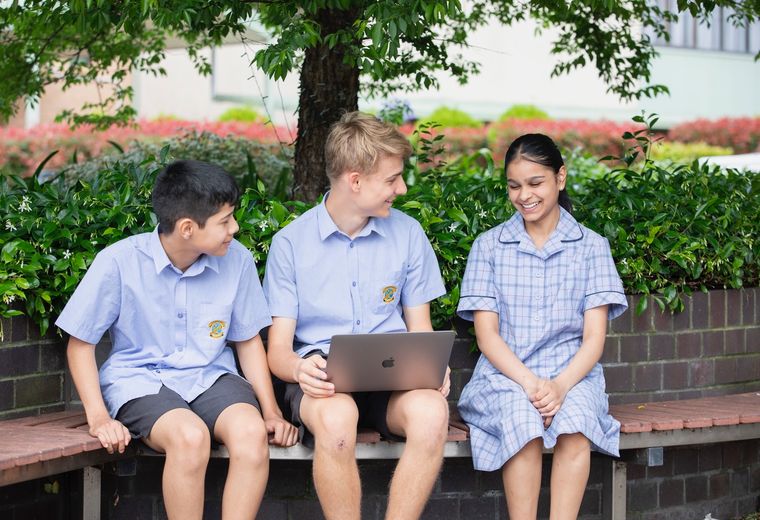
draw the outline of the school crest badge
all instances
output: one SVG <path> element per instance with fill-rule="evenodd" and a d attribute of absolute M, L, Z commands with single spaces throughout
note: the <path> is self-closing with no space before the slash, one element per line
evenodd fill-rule
<path fill-rule="evenodd" d="M 397 292 L 397 286 L 390 285 L 383 288 L 382 290 L 383 302 L 386 303 L 390 303 L 394 301 L 396 292 Z"/>
<path fill-rule="evenodd" d="M 211 338 L 218 339 L 224 337 L 226 325 L 227 325 L 225 321 L 221 320 L 214 320 L 208 323 L 209 331 L 209 335 Z"/>

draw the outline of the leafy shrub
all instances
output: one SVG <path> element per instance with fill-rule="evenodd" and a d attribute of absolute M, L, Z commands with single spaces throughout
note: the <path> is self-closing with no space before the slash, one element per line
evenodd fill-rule
<path fill-rule="evenodd" d="M 668 133 L 668 138 L 673 141 L 686 142 L 702 142 L 711 145 L 731 148 L 737 153 L 749 153 L 760 151 L 760 117 L 746 118 L 724 118 L 712 121 L 704 119 L 700 119 L 678 125 L 670 129 Z"/>
<path fill-rule="evenodd" d="M 168 149 L 168 160 L 183 159 L 195 159 L 218 164 L 235 177 L 242 186 L 252 186 L 257 178 L 263 180 L 272 195 L 281 198 L 288 198 L 292 177 L 293 147 L 270 144 L 265 144 L 239 137 L 223 137 L 207 132 L 190 131 L 183 135 L 160 141 L 139 141 L 132 143 L 128 150 L 120 154 L 103 155 L 95 159 L 63 168 L 61 172 L 70 182 L 78 178 L 93 179 L 101 172 L 109 169 L 117 162 L 123 162 L 139 164 L 153 157 L 158 157 L 163 147 Z"/>
<path fill-rule="evenodd" d="M 269 125 L 233 122 L 224 123 L 214 122 L 182 121 L 167 119 L 152 121 L 142 120 L 131 126 L 113 126 L 103 131 L 96 131 L 91 127 L 83 126 L 73 130 L 62 124 L 40 125 L 27 130 L 15 128 L 0 127 L 0 171 L 23 176 L 30 175 L 43 160 L 53 151 L 58 151 L 47 164 L 49 168 L 58 169 L 70 163 L 93 158 L 108 153 L 116 153 L 115 143 L 121 148 L 128 148 L 132 142 L 141 141 L 157 142 L 169 137 L 183 135 L 190 131 L 206 132 L 221 136 L 230 135 L 245 138 L 265 144 L 277 144 L 282 141 L 289 142 L 294 139 L 286 129 Z"/>
<path fill-rule="evenodd" d="M 508 109 L 499 117 L 499 121 L 503 121 L 511 119 L 545 120 L 550 119 L 549 114 L 534 105 L 526 104 L 517 104 L 512 106 Z"/>
<path fill-rule="evenodd" d="M 700 142 L 694 143 L 687 143 L 664 141 L 665 140 L 655 143 L 651 150 L 651 159 L 658 161 L 669 161 L 677 163 L 688 164 L 701 157 L 712 156 L 730 155 L 734 152 L 731 148 L 714 146 Z"/>
<path fill-rule="evenodd" d="M 478 128 L 483 126 L 482 122 L 475 119 L 465 112 L 458 109 L 443 106 L 438 108 L 431 114 L 418 122 L 418 127 L 422 125 L 428 125 L 432 123 L 436 123 L 443 128 Z"/>
<path fill-rule="evenodd" d="M 265 118 L 253 108 L 249 106 L 238 106 L 236 107 L 231 107 L 219 116 L 218 121 L 221 122 L 244 122 L 249 123 L 264 122 Z"/>
<path fill-rule="evenodd" d="M 624 153 L 620 169 L 611 169 L 576 151 L 566 156 L 570 178 L 569 188 L 578 220 L 609 239 L 627 294 L 652 294 L 660 305 L 676 310 L 683 306 L 679 295 L 692 290 L 757 286 L 760 281 L 756 242 L 760 232 L 756 211 L 760 189 L 760 173 L 745 173 L 698 165 L 661 165 L 648 158 L 652 137 L 645 128 L 627 135 L 637 144 Z M 0 317 L 19 313 L 18 305 L 45 330 L 68 298 L 97 251 L 121 238 L 154 228 L 155 218 L 150 211 L 149 196 L 156 170 L 168 160 L 170 148 L 163 147 L 156 158 L 125 155 L 89 180 L 80 179 L 70 185 L 58 180 L 41 185 L 34 179 L 13 178 L 12 182 L 0 184 L 0 208 L 5 216 L 0 225 Z M 435 327 L 443 327 L 454 314 L 459 295 L 459 285 L 473 239 L 482 232 L 506 220 L 514 212 L 507 195 L 503 171 L 496 167 L 488 149 L 447 162 L 438 161 L 445 138 L 421 127 L 416 138 L 416 150 L 405 172 L 410 191 L 397 201 L 400 208 L 421 222 L 433 245 L 449 292 L 432 305 Z M 273 233 L 310 207 L 306 204 L 275 199 L 262 181 L 251 178 L 236 214 L 241 227 L 238 239 L 253 252 L 261 272 Z"/>

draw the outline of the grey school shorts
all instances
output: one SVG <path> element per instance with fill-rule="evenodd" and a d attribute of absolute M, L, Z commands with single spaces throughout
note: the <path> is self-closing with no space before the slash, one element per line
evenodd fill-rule
<path fill-rule="evenodd" d="M 229 406 L 239 403 L 245 403 L 250 404 L 261 411 L 260 407 L 250 383 L 240 376 L 233 374 L 223 374 L 215 383 L 199 396 L 189 403 L 184 400 L 180 395 L 163 385 L 157 394 L 148 395 L 131 400 L 124 404 L 117 413 L 116 419 L 122 423 L 130 432 L 133 438 L 143 438 L 148 437 L 155 423 L 162 415 L 174 409 L 186 409 L 190 410 L 200 417 L 208 427 L 212 440 L 216 421 L 221 413 Z"/>
<path fill-rule="evenodd" d="M 386 391 L 377 391 L 373 392 L 355 392 L 351 394 L 359 412 L 358 426 L 373 429 L 381 434 L 383 438 L 391 440 L 404 440 L 404 438 L 391 433 L 387 424 L 387 408 L 392 392 Z M 310 449 L 314 448 L 314 436 L 302 422 L 300 415 L 300 406 L 304 393 L 298 383 L 286 383 L 284 393 L 284 413 L 293 425 L 299 428 L 299 439 L 302 444 Z M 304 358 L 323 353 L 318 350 L 307 353 Z"/>

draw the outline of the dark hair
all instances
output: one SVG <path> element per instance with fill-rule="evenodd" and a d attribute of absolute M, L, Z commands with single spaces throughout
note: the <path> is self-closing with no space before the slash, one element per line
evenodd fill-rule
<path fill-rule="evenodd" d="M 509 165 L 513 162 L 520 159 L 529 161 L 552 169 L 556 175 L 562 166 L 564 166 L 564 162 L 560 151 L 552 139 L 545 135 L 536 133 L 537 134 L 526 134 L 519 137 L 511 144 L 505 155 L 504 163 L 505 175 Z M 572 201 L 564 188 L 559 193 L 558 204 L 571 214 L 572 212 Z"/>
<path fill-rule="evenodd" d="M 158 217 L 160 233 L 171 233 L 177 221 L 182 218 L 190 218 L 203 228 L 208 218 L 217 212 L 225 204 L 236 205 L 240 194 L 237 184 L 233 177 L 219 166 L 199 161 L 189 160 L 171 162 L 157 176 L 152 194 L 153 211 Z"/>

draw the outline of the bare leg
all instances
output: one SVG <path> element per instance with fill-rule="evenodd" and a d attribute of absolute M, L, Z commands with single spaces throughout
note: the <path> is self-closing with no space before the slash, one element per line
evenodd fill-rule
<path fill-rule="evenodd" d="M 226 408 L 219 416 L 214 428 L 215 437 L 226 446 L 229 452 L 229 467 L 222 499 L 222 520 L 252 520 L 256 515 L 265 491 L 269 472 L 269 452 L 267 432 L 261 415 L 254 406 L 244 403 L 237 403 Z"/>
<path fill-rule="evenodd" d="M 415 519 L 421 516 L 441 467 L 444 447 L 448 431 L 448 405 L 441 393 L 435 390 L 416 390 L 412 391 L 394 393 L 389 401 L 387 419 L 390 431 L 406 437 L 406 445 L 392 478 L 386 515 L 386 519 Z"/>
<path fill-rule="evenodd" d="M 542 462 L 542 440 L 538 438 L 529 442 L 516 454 L 506 462 L 502 469 L 502 475 L 509 516 L 510 520 L 535 520 L 537 516 L 538 502 L 541 482 Z"/>
<path fill-rule="evenodd" d="M 551 480 L 551 503 L 550 520 L 573 519 L 577 518 L 590 470 L 590 443 L 586 437 L 579 433 L 559 435 L 554 451 Z"/>
<path fill-rule="evenodd" d="M 313 477 L 315 486 L 325 517 L 329 520 L 360 519 L 361 488 L 359 475 L 355 454 L 358 411 L 352 397 L 346 394 L 337 394 L 327 398 L 313 398 L 306 395 L 301 399 L 300 416 L 306 426 L 315 436 L 315 448 L 313 464 Z"/>
<path fill-rule="evenodd" d="M 207 426 L 197 415 L 186 409 L 174 409 L 161 416 L 154 425 L 148 438 L 143 439 L 146 444 L 157 451 L 164 452 L 166 456 L 162 480 L 164 502 L 168 518 L 172 520 L 201 520 L 203 512 L 205 471 L 208 463 L 210 450 L 210 436 Z"/>

